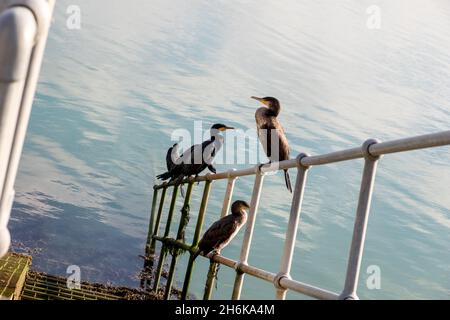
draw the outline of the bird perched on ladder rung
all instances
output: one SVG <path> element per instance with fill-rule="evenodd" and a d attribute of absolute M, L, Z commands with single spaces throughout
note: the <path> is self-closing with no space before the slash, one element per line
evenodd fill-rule
<path fill-rule="evenodd" d="M 246 201 L 238 200 L 231 205 L 231 214 L 224 217 L 212 224 L 209 229 L 205 232 L 198 245 L 198 250 L 194 255 L 194 259 L 201 253 L 205 256 L 214 251 L 218 254 L 222 248 L 228 245 L 247 221 L 247 211 L 250 207 Z"/>

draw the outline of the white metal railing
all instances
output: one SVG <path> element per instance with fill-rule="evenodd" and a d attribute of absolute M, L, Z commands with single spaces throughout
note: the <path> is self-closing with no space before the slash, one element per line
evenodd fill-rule
<path fill-rule="evenodd" d="M 427 148 L 450 145 L 450 131 L 436 133 L 385 142 L 370 139 L 364 142 L 362 146 L 321 155 L 312 156 L 302 153 L 294 159 L 262 166 L 256 166 L 240 170 L 232 170 L 215 174 L 209 174 L 195 178 L 188 178 L 183 182 L 191 182 L 210 181 L 228 179 L 228 185 L 225 194 L 221 216 L 225 215 L 229 210 L 236 178 L 241 176 L 256 175 L 251 201 L 248 219 L 241 249 L 240 260 L 236 261 L 220 255 L 210 257 L 213 261 L 236 270 L 236 276 L 232 295 L 232 299 L 240 299 L 245 274 L 273 283 L 276 289 L 276 299 L 284 299 L 288 289 L 319 299 L 359 299 L 356 293 L 372 195 L 378 161 L 382 155 Z M 316 166 L 351 160 L 364 158 L 364 165 L 351 245 L 350 247 L 345 284 L 341 293 L 336 293 L 291 279 L 290 274 L 304 191 L 306 185 L 307 173 L 311 166 Z M 290 168 L 297 168 L 298 172 L 295 185 L 285 240 L 284 250 L 279 273 L 275 274 L 248 264 L 248 258 L 265 173 Z M 164 183 L 155 187 L 155 191 L 173 186 L 173 183 Z M 152 208 L 152 215 L 156 211 Z"/>
<path fill-rule="evenodd" d="M 55 0 L 0 0 L 0 257 L 6 253 L 10 244 L 10 236 L 7 226 L 14 197 L 14 184 L 25 137 L 41 64 Z"/>

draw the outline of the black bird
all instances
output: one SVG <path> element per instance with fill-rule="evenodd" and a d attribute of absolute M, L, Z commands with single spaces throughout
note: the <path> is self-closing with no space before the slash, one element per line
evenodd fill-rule
<path fill-rule="evenodd" d="M 289 159 L 290 148 L 283 128 L 278 119 L 281 107 L 279 102 L 276 98 L 270 97 L 259 98 L 252 96 L 252 98 L 262 103 L 265 107 L 258 108 L 255 113 L 255 117 L 259 139 L 270 162 L 268 163 L 281 161 Z M 287 168 L 284 171 L 286 186 L 288 190 L 292 193 L 292 189 L 289 174 Z M 278 145 L 278 155 L 275 149 L 272 153 L 272 145 Z"/>
<path fill-rule="evenodd" d="M 231 210 L 231 214 L 226 216 L 215 222 L 211 226 L 204 234 L 198 245 L 198 249 L 194 256 L 194 260 L 201 252 L 205 256 L 212 251 L 220 252 L 236 235 L 241 228 L 247 221 L 247 211 L 250 207 L 245 201 L 237 200 L 232 205 Z"/>
<path fill-rule="evenodd" d="M 216 170 L 212 163 L 217 153 L 223 145 L 224 137 L 219 133 L 234 128 L 221 124 L 214 124 L 210 130 L 211 138 L 205 141 L 201 144 L 193 145 L 182 154 L 177 160 L 174 167 L 168 172 L 158 176 L 157 177 L 164 180 L 170 178 L 171 181 L 181 182 L 184 177 L 188 177 L 193 175 L 198 176 L 204 169 L 208 168 L 211 172 L 216 173 Z"/>
<path fill-rule="evenodd" d="M 158 179 L 166 180 L 172 177 L 172 176 L 171 172 L 176 165 L 180 157 L 179 152 L 179 146 L 176 142 L 173 146 L 168 149 L 166 156 L 166 160 L 167 172 L 164 173 L 157 176 Z"/>

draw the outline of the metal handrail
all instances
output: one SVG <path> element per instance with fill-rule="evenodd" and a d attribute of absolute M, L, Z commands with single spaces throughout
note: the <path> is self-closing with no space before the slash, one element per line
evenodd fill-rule
<path fill-rule="evenodd" d="M 319 299 L 358 299 L 356 290 L 358 282 L 370 208 L 378 161 L 382 155 L 441 146 L 450 145 L 450 130 L 436 133 L 383 142 L 372 139 L 365 141 L 362 146 L 321 155 L 311 156 L 303 153 L 298 155 L 296 159 L 287 160 L 262 166 L 258 165 L 240 170 L 233 169 L 225 172 L 184 179 L 183 183 L 205 182 L 209 187 L 205 188 L 200 212 L 201 216 L 197 223 L 195 234 L 199 235 L 202 225 L 211 183 L 216 180 L 229 179 L 220 216 L 227 214 L 237 178 L 243 176 L 256 175 L 247 223 L 245 230 L 239 262 L 218 254 L 210 257 L 211 263 L 205 287 L 204 299 L 210 299 L 213 280 L 210 273 L 215 270 L 215 264 L 221 264 L 236 270 L 236 276 L 232 295 L 232 299 L 240 299 L 245 274 L 273 283 L 276 288 L 276 299 L 285 299 L 287 290 L 291 290 Z M 304 191 L 306 186 L 307 173 L 311 166 L 322 165 L 364 158 L 364 165 L 351 245 L 350 248 L 344 290 L 339 294 L 291 279 L 290 273 L 298 228 Z M 247 261 L 257 214 L 259 201 L 265 173 L 292 168 L 297 168 L 298 172 L 294 190 L 285 242 L 284 250 L 279 273 L 275 274 L 249 265 Z M 160 241 L 164 246 L 169 245 L 189 251 L 191 257 L 183 286 L 182 299 L 186 298 L 194 262 L 192 256 L 196 251 L 197 239 L 190 245 L 179 239 L 173 239 L 169 237 L 161 237 L 157 235 L 163 207 L 164 197 L 168 188 L 173 187 L 174 183 L 164 183 L 154 186 L 154 199 L 150 219 L 150 225 L 155 228 L 153 233 L 149 232 L 149 237 L 147 241 L 147 251 L 154 255 L 155 249 L 155 241 Z M 158 214 L 156 214 L 157 201 L 155 199 L 162 188 L 163 192 L 160 201 Z M 165 299 L 168 299 L 171 286 L 166 291 Z M 171 273 L 176 269 L 172 263 Z M 174 275 L 169 273 L 171 283 Z M 155 216 L 158 222 L 154 224 Z"/>
<path fill-rule="evenodd" d="M 14 197 L 14 185 L 28 124 L 45 46 L 55 0 L 0 0 L 0 257 L 6 253 L 10 244 L 10 235 L 7 227 Z"/>
<path fill-rule="evenodd" d="M 450 144 L 450 130 L 437 133 L 423 135 L 407 138 L 378 143 L 369 147 L 369 154 L 375 156 L 380 156 L 385 154 L 396 153 L 434 147 L 442 146 Z M 320 155 L 304 157 L 301 161 L 301 165 L 305 167 L 322 165 L 351 160 L 365 157 L 362 147 L 354 147 L 356 148 L 347 149 Z M 260 167 L 259 164 L 255 166 L 239 170 L 231 169 L 233 170 L 212 174 L 208 174 L 194 178 L 186 178 L 183 183 L 191 181 L 196 182 L 219 180 L 244 176 L 255 175 Z M 298 167 L 296 158 L 264 165 L 261 168 L 261 172 L 265 173 Z M 165 187 L 173 186 L 176 183 L 163 183 L 154 187 L 156 189 L 161 189 Z"/>

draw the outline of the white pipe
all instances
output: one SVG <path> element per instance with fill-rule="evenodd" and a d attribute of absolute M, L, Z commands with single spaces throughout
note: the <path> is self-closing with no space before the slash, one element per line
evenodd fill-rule
<path fill-rule="evenodd" d="M 280 286 L 284 288 L 292 290 L 317 299 L 332 300 L 338 300 L 339 296 L 338 294 L 313 286 L 297 281 L 286 278 L 282 278 L 280 281 Z"/>
<path fill-rule="evenodd" d="M 247 223 L 240 255 L 240 263 L 237 265 L 236 274 L 232 297 L 233 300 L 239 300 L 240 298 L 243 282 L 244 275 L 243 270 L 240 270 L 242 266 L 246 266 L 248 258 L 256 219 L 262 187 L 264 176 L 262 173 L 258 172 L 256 175 L 250 207 L 248 219 Z"/>
<path fill-rule="evenodd" d="M 306 181 L 308 167 L 300 165 L 302 158 L 307 156 L 304 154 L 300 154 L 297 159 L 299 165 L 291 208 L 287 231 L 286 233 L 284 250 L 279 274 L 277 276 L 274 280 L 274 284 L 277 289 L 276 296 L 277 300 L 284 300 L 286 295 L 286 289 L 280 286 L 281 279 L 286 278 L 290 278 L 290 273 L 293 256 L 297 234 L 299 222 Z"/>
<path fill-rule="evenodd" d="M 43 0 L 4 0 L 0 5 L 0 138 L 0 257 L 6 253 L 10 244 L 10 237 L 7 226 L 14 197 L 14 185 L 27 128 L 41 63 L 49 26 L 51 14 L 54 4 L 54 0 L 47 1 Z"/>
<path fill-rule="evenodd" d="M 344 289 L 341 295 L 341 299 L 354 300 L 358 299 L 356 291 L 357 291 L 358 282 L 361 264 L 368 221 L 375 178 L 378 158 L 373 156 L 369 153 L 370 147 L 378 143 L 376 140 L 367 140 L 363 145 L 363 150 L 365 150 L 365 163 L 362 178 L 358 203 L 353 234 L 348 261 L 347 271 Z"/>
<path fill-rule="evenodd" d="M 236 180 L 236 177 L 230 177 L 228 180 L 226 192 L 224 198 L 221 215 L 221 218 L 227 215 L 230 209 L 231 205 L 231 201 L 233 194 L 235 184 Z M 231 173 L 236 169 L 232 169 L 229 173 L 231 176 Z"/>
<path fill-rule="evenodd" d="M 378 156 L 386 154 L 395 153 L 420 149 L 442 146 L 450 144 L 450 130 L 441 132 L 429 134 L 407 138 L 390 141 L 386 142 L 378 143 L 371 146 L 369 150 L 370 154 L 374 156 Z"/>

